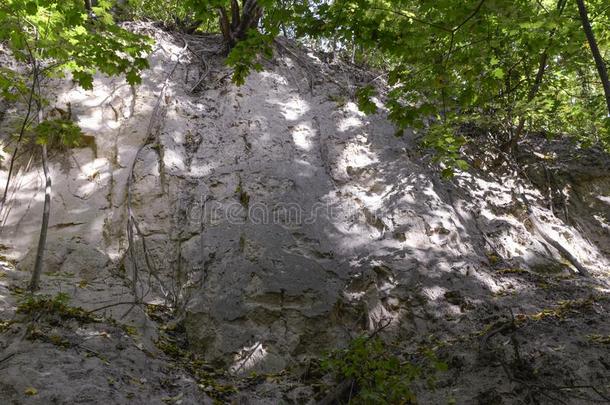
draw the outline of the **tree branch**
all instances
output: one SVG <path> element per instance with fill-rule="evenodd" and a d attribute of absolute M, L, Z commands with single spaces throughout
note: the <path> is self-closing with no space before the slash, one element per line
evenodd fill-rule
<path fill-rule="evenodd" d="M 467 16 L 465 20 L 462 21 L 459 25 L 454 28 L 453 28 L 452 32 L 454 33 L 456 32 L 461 28 L 469 21 L 476 16 L 481 9 L 485 1 L 486 0 L 480 0 L 479 2 L 473 11 Z"/>
<path fill-rule="evenodd" d="M 371 7 L 368 9 L 379 11 L 383 11 L 392 13 L 403 17 L 424 25 L 426 25 L 447 32 L 451 33 L 453 30 L 437 24 L 411 16 L 400 11 L 392 9 L 388 9 L 379 7 Z"/>
<path fill-rule="evenodd" d="M 606 65 L 600 51 L 594 34 L 590 22 L 586 6 L 583 0 L 576 0 L 578 7 L 582 25 L 590 47 L 598 72 L 600 79 L 602 83 L 606 101 L 608 112 L 608 117 L 610 120 L 610 82 Z"/>

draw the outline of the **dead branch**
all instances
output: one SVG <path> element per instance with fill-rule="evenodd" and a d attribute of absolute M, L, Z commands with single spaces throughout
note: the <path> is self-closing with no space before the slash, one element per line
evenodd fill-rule
<path fill-rule="evenodd" d="M 202 62 L 204 68 L 204 72 L 200 76 L 198 80 L 194 86 L 190 89 L 189 93 L 194 93 L 196 89 L 197 89 L 210 73 L 210 69 L 209 65 L 204 57 L 203 53 L 199 54 L 191 47 L 187 40 L 184 37 L 182 38 L 185 43 L 188 50 Z"/>
<path fill-rule="evenodd" d="M 91 314 L 97 312 L 110 308 L 123 305 L 136 305 L 139 303 L 135 302 L 131 301 L 132 302 L 121 302 L 105 305 L 101 307 L 97 308 L 87 311 L 87 312 Z"/>
<path fill-rule="evenodd" d="M 528 217 L 533 226 L 535 231 L 541 236 L 543 240 L 554 248 L 578 270 L 579 274 L 588 277 L 590 276 L 588 270 L 581 264 L 579 260 L 560 243 L 548 235 L 540 221 L 539 221 L 524 192 L 522 186 L 520 186 L 520 196 L 527 210 Z"/>

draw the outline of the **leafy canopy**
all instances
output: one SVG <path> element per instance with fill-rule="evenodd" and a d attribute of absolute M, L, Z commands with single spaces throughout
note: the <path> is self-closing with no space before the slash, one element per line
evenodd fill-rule
<path fill-rule="evenodd" d="M 401 129 L 412 128 L 425 134 L 424 143 L 436 150 L 438 158 L 449 167 L 467 168 L 459 153 L 466 140 L 463 127 L 473 125 L 506 140 L 520 135 L 520 125 L 527 132 L 572 136 L 584 144 L 598 143 L 610 149 L 610 120 L 604 106 L 604 97 L 583 30 L 575 1 L 566 0 L 258 0 L 264 12 L 257 30 L 251 30 L 245 39 L 230 51 L 227 63 L 235 69 L 234 80 L 241 84 L 251 69 L 261 69 L 256 56 L 270 53 L 273 38 L 283 32 L 298 39 L 337 44 L 336 52 L 354 51 L 356 61 L 386 71 L 390 90 L 385 100 L 390 117 Z M 230 10 L 233 2 L 229 0 L 186 0 L 179 5 L 177 14 L 201 22 L 200 27 L 218 29 L 218 25 L 210 24 L 217 16 L 220 9 Z M 605 0 L 586 0 L 598 43 L 606 59 L 610 58 L 610 10 Z M 354 94 L 362 110 L 368 113 L 377 111 L 370 98 L 376 94 L 372 88 L 364 88 Z M 157 3 L 150 0 L 137 0 L 138 4 Z"/>
<path fill-rule="evenodd" d="M 91 89 L 93 85 L 93 75 L 97 71 L 110 75 L 126 74 L 127 83 L 134 84 L 140 83 L 140 72 L 148 67 L 146 55 L 151 49 L 150 40 L 145 37 L 128 31 L 115 24 L 110 10 L 113 2 L 108 0 L 100 0 L 92 10 L 94 14 L 90 16 L 82 0 L 4 0 L 0 6 L 0 42 L 5 43 L 15 58 L 21 62 L 46 61 L 45 74 L 61 74 L 66 71 L 71 72 L 75 81 L 85 89 Z M 5 97 L 18 93 L 20 89 L 15 87 L 16 73 L 3 70 L 0 76 L 0 89 Z"/>
<path fill-rule="evenodd" d="M 437 151 L 438 159 L 448 167 L 467 168 L 460 152 L 467 139 L 464 128 L 473 126 L 506 141 L 530 133 L 572 136 L 583 144 L 600 144 L 610 149 L 610 119 L 604 107 L 604 97 L 575 3 L 569 0 L 257 0 L 129 0 L 121 9 L 128 18 L 153 18 L 190 30 L 221 31 L 220 14 L 234 15 L 233 11 L 255 2 L 262 11 L 261 15 L 230 50 L 226 63 L 234 68 L 234 81 L 242 84 L 250 71 L 262 69 L 259 56 L 269 56 L 273 49 L 273 39 L 282 33 L 299 40 L 335 45 L 335 53 L 353 53 L 356 62 L 385 71 L 389 89 L 384 101 L 390 117 L 400 129 L 412 128 L 423 134 L 425 144 Z M 100 0 L 95 10 L 96 20 L 88 16 L 81 1 L 5 0 L 0 7 L 0 41 L 7 41 L 16 56 L 26 60 L 28 47 L 36 33 L 39 37 L 38 57 L 58 60 L 58 71 L 66 68 L 83 87 L 91 88 L 94 69 L 109 74 L 125 73 L 130 83 L 138 83 L 140 71 L 147 67 L 143 55 L 150 47 L 144 38 L 121 29 L 112 22 L 111 0 Z M 605 0 L 586 0 L 595 36 L 604 58 L 610 59 L 610 8 Z M 366 87 L 353 94 L 364 112 L 373 113 L 378 107 L 370 100 L 375 94 L 374 87 Z M 0 91 L 15 85 L 11 72 L 2 71 Z"/>
<path fill-rule="evenodd" d="M 400 127 L 426 130 L 428 144 L 436 149 L 442 158 L 460 166 L 459 150 L 464 141 L 459 130 L 466 124 L 476 123 L 479 127 L 510 136 L 523 118 L 529 131 L 550 134 L 569 134 L 587 143 L 598 142 L 610 147 L 608 113 L 605 109 L 603 94 L 579 18 L 575 2 L 563 0 L 340 0 L 321 4 L 299 26 L 308 35 L 337 38 L 345 43 L 355 44 L 361 61 L 380 67 L 388 67 L 388 81 L 391 87 L 387 102 L 391 117 Z M 610 8 L 604 0 L 587 0 L 594 30 L 601 49 L 608 59 L 610 48 Z M 536 89 L 536 79 L 544 57 L 541 84 Z"/>

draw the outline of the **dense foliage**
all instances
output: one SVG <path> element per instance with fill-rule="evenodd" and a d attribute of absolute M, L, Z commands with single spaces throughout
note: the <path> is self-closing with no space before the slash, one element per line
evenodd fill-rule
<path fill-rule="evenodd" d="M 389 66 L 388 81 L 392 88 L 388 95 L 388 105 L 391 117 L 403 128 L 428 129 L 427 141 L 446 157 L 456 162 L 462 141 L 458 130 L 465 124 L 476 123 L 479 127 L 502 134 L 516 143 L 524 130 L 549 134 L 571 134 L 588 143 L 599 142 L 609 145 L 608 130 L 610 126 L 604 96 L 582 27 L 575 1 L 568 0 L 429 0 L 417 1 L 343 0 L 320 6 L 317 11 L 321 17 L 309 19 L 319 25 L 316 35 L 335 35 L 345 42 L 358 44 L 360 60 L 382 67 Z M 605 1 L 589 0 L 587 4 L 599 46 L 607 57 L 610 43 L 610 8 Z"/>
<path fill-rule="evenodd" d="M 326 356 L 322 362 L 322 368 L 340 382 L 346 382 L 349 402 L 356 404 L 380 404 L 384 403 L 401 404 L 417 403 L 417 399 L 412 387 L 417 380 L 425 380 L 429 388 L 434 388 L 437 373 L 447 371 L 447 364 L 439 360 L 431 349 L 424 350 L 412 359 L 406 359 L 393 353 L 388 346 L 378 336 L 361 336 L 352 340 L 347 348 L 335 351 Z"/>
<path fill-rule="evenodd" d="M 151 49 L 146 38 L 120 28 L 114 22 L 110 11 L 113 1 L 101 0 L 89 13 L 85 7 L 85 2 L 78 0 L 57 1 L 49 0 L 4 0 L 0 6 L 0 42 L 6 45 L 16 59 L 30 64 L 33 60 L 49 62 L 45 67 L 48 73 L 70 71 L 79 85 L 86 89 L 92 88 L 94 72 L 99 71 L 109 75 L 125 73 L 128 83 L 139 84 L 139 72 L 148 67 L 145 53 Z M 16 72 L 3 69 L 0 79 L 0 88 L 6 98 L 16 94 L 14 87 Z"/>
<path fill-rule="evenodd" d="M 438 158 L 448 166 L 467 168 L 460 156 L 460 149 L 466 141 L 463 128 L 475 125 L 481 133 L 490 132 L 501 139 L 503 152 L 510 152 L 527 133 L 541 133 L 548 136 L 570 135 L 583 145 L 598 144 L 610 148 L 610 120 L 607 102 L 585 33 L 576 0 L 325 0 L 259 0 L 258 4 L 263 11 L 255 29 L 251 29 L 233 45 L 227 63 L 235 69 L 234 80 L 241 84 L 251 69 L 260 69 L 256 56 L 271 52 L 273 38 L 282 33 L 297 39 L 315 40 L 319 43 L 332 44 L 336 53 L 353 52 L 356 62 L 385 71 L 390 88 L 385 102 L 391 117 L 400 129 L 412 128 L 424 134 L 425 143 L 436 150 Z M 167 1 L 164 19 L 195 21 L 200 28 L 221 31 L 223 14 L 232 15 L 241 5 L 235 0 L 190 0 L 182 2 Z M 603 58 L 607 59 L 610 52 L 610 6 L 603 0 L 588 0 L 584 3 L 591 21 L 592 31 Z M 373 88 L 363 88 L 354 95 L 364 111 L 373 113 L 377 108 L 370 98 L 375 94 Z M 141 15 L 159 16 L 159 1 L 135 0 Z M 244 10 L 251 0 L 242 1 Z"/>
<path fill-rule="evenodd" d="M 200 30 L 223 32 L 230 51 L 227 61 L 234 69 L 234 80 L 241 84 L 252 69 L 261 69 L 258 56 L 271 54 L 274 37 L 283 34 L 300 39 L 314 39 L 333 44 L 336 52 L 354 52 L 356 62 L 385 70 L 390 87 L 386 102 L 391 118 L 401 129 L 410 128 L 425 132 L 427 144 L 435 148 L 446 163 L 463 167 L 459 151 L 465 141 L 461 129 L 467 124 L 498 134 L 514 146 L 524 134 L 535 132 L 550 135 L 568 134 L 587 144 L 598 143 L 608 147 L 610 122 L 605 105 L 606 101 L 585 34 L 576 1 L 568 0 L 280 0 L 162 0 L 129 0 L 114 9 L 123 17 L 155 19 L 175 28 L 191 31 Z M 138 83 L 138 72 L 147 66 L 142 52 L 148 48 L 142 38 L 114 25 L 112 15 L 113 0 L 100 0 L 93 8 L 95 19 L 87 15 L 84 1 L 6 0 L 0 9 L 0 40 L 7 44 L 20 59 L 27 58 L 28 43 L 35 34 L 40 43 L 30 51 L 45 53 L 36 56 L 59 61 L 57 71 L 69 69 L 81 85 L 90 89 L 95 69 L 108 74 L 126 73 L 129 83 Z M 602 0 L 587 0 L 586 5 L 601 54 L 607 59 L 610 47 L 610 7 Z M 377 109 L 370 99 L 374 94 L 373 88 L 363 88 L 355 95 L 364 111 L 372 112 Z M 0 88 L 5 93 L 16 86 L 13 72 L 3 71 Z"/>

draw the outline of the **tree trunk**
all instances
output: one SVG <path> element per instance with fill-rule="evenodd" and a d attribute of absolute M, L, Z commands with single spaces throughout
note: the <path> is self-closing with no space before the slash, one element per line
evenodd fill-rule
<path fill-rule="evenodd" d="M 246 38 L 247 34 L 250 29 L 256 29 L 262 15 L 262 9 L 258 4 L 257 0 L 244 0 L 240 11 L 238 0 L 231 0 L 230 11 L 223 7 L 218 8 L 219 18 L 219 25 L 226 45 L 229 50 L 233 48 L 238 42 Z"/>
<path fill-rule="evenodd" d="M 578 7 L 583 29 L 587 38 L 598 72 L 604 90 L 608 112 L 608 117 L 610 117 L 610 82 L 606 65 L 600 51 L 589 20 L 588 14 L 584 0 L 576 0 Z"/>
<path fill-rule="evenodd" d="M 40 276 L 42 272 L 44 255 L 45 251 L 51 204 L 51 188 L 52 184 L 48 161 L 47 147 L 44 143 L 42 146 L 42 161 L 45 180 L 45 195 L 41 228 L 37 251 L 35 264 L 30 283 L 29 290 L 33 292 L 39 289 Z"/>

